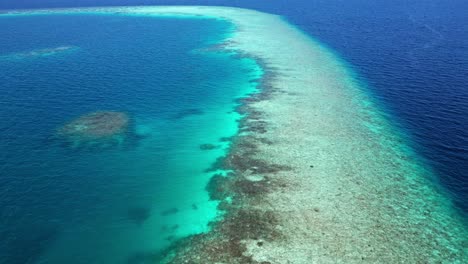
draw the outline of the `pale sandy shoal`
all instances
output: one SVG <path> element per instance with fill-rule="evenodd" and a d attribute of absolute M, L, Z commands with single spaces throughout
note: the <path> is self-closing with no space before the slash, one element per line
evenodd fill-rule
<path fill-rule="evenodd" d="M 450 199 L 432 182 L 433 173 L 421 162 L 389 123 L 378 111 L 377 107 L 353 78 L 353 74 L 337 56 L 279 17 L 251 10 L 221 7 L 175 7 L 133 7 L 51 10 L 31 11 L 38 14 L 53 12 L 94 12 L 111 13 L 120 12 L 130 14 L 199 16 L 224 19 L 236 24 L 236 30 L 227 42 L 226 47 L 253 56 L 269 67 L 275 77 L 268 81 L 277 90 L 269 99 L 249 103 L 250 109 L 261 112 L 268 125 L 267 133 L 256 136 L 270 139 L 274 144 L 260 144 L 256 157 L 272 163 L 291 166 L 292 170 L 280 172 L 266 176 L 288 182 L 287 188 L 267 193 L 265 202 L 256 204 L 257 209 L 274 211 L 281 221 L 275 228 L 284 235 L 282 239 L 267 241 L 260 246 L 253 240 L 244 241 L 247 248 L 245 255 L 250 255 L 253 260 L 279 263 L 468 263 L 468 232 L 463 220 L 453 208 Z"/>

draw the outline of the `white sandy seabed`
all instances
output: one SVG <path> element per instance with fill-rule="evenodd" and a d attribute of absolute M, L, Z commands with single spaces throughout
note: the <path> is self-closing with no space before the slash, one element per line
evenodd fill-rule
<path fill-rule="evenodd" d="M 170 6 L 164 7 L 129 7 L 27 11 L 34 14 L 87 12 L 96 13 L 116 13 L 134 15 L 177 16 L 198 16 L 231 21 L 237 29 L 226 41 L 225 47 L 256 58 L 271 71 L 268 82 L 274 91 L 268 99 L 249 102 L 249 108 L 261 114 L 263 123 L 268 129 L 257 137 L 267 138 L 271 144 L 259 144 L 255 157 L 271 164 L 287 165 L 291 169 L 260 176 L 288 183 L 280 190 L 272 190 L 265 193 L 262 202 L 255 203 L 256 209 L 274 212 L 278 220 L 274 228 L 282 234 L 280 239 L 265 240 L 261 238 L 241 240 L 245 250 L 243 254 L 253 262 L 268 263 L 468 263 L 468 230 L 465 222 L 456 211 L 447 195 L 437 187 L 430 169 L 425 166 L 405 143 L 403 139 L 383 116 L 345 64 L 334 54 L 280 17 L 251 10 L 221 7 L 207 7 Z M 206 258 L 202 263 L 210 263 Z"/>

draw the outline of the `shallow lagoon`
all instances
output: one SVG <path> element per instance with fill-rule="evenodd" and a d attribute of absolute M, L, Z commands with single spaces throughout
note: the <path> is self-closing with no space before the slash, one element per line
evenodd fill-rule
<path fill-rule="evenodd" d="M 210 201 L 205 188 L 212 173 L 205 172 L 217 158 L 224 154 L 229 143 L 219 140 L 236 134 L 238 114 L 234 112 L 236 99 L 255 90 L 256 80 L 261 73 L 253 61 L 214 51 L 201 51 L 205 48 L 220 41 L 231 29 L 229 23 L 200 19 L 188 19 L 87 15 L 54 15 L 43 16 L 2 17 L 0 32 L 4 41 L 0 42 L 0 80 L 2 87 L 0 133 L 3 139 L 0 143 L 1 201 L 0 212 L 2 224 L 0 248 L 0 263 L 20 263 L 42 261 L 49 263 L 71 263 L 119 263 L 135 261 L 164 247 L 177 238 L 207 230 L 207 223 L 217 217 L 216 202 Z M 57 143 L 53 135 L 58 128 L 84 114 L 105 110 L 126 112 L 133 120 L 136 133 L 143 135 L 129 145 L 106 148 L 72 148 Z M 16 56 L 51 50 L 58 47 L 75 47 L 64 52 L 47 52 L 47 56 Z"/>

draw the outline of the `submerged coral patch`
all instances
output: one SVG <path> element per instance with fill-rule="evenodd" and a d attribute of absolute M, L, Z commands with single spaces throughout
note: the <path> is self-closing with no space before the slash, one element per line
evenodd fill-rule
<path fill-rule="evenodd" d="M 178 120 L 186 118 L 186 117 L 203 115 L 204 113 L 204 111 L 200 109 L 185 109 L 187 110 L 183 110 L 175 114 L 170 117 L 171 120 Z"/>
<path fill-rule="evenodd" d="M 70 136 L 75 136 L 88 137 L 99 138 L 111 136 L 118 134 L 124 133 L 128 129 L 129 121 L 129 117 L 125 113 L 108 111 L 101 111 L 84 115 L 76 119 L 62 127 L 59 131 L 59 133 Z"/>
<path fill-rule="evenodd" d="M 0 263 L 19 264 L 39 262 L 41 256 L 50 244 L 56 240 L 60 232 L 59 226 L 39 225 L 41 226 L 29 227 L 19 231 L 22 236 L 17 236 L 5 241 L 7 245 L 7 251 L 0 253 Z M 7 234 L 3 233 L 3 238 Z"/>
<path fill-rule="evenodd" d="M 179 209 L 175 208 L 172 208 L 162 211 L 160 215 L 163 216 L 167 216 L 177 214 L 179 211 Z"/>
<path fill-rule="evenodd" d="M 127 218 L 131 221 L 140 226 L 141 225 L 151 216 L 151 209 L 147 207 L 132 207 L 134 208 L 129 208 L 127 212 Z"/>
<path fill-rule="evenodd" d="M 219 148 L 219 146 L 218 145 L 208 144 L 202 144 L 198 147 L 202 150 L 211 150 Z"/>
<path fill-rule="evenodd" d="M 98 111 L 83 115 L 67 123 L 58 129 L 55 136 L 68 146 L 75 148 L 101 148 L 99 149 L 115 146 L 120 146 L 131 141 L 134 138 L 136 138 L 132 121 L 126 113 L 113 111 Z"/>

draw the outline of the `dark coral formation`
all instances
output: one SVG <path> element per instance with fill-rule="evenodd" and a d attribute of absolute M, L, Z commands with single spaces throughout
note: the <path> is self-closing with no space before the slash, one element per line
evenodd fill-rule
<path fill-rule="evenodd" d="M 18 230 L 19 233 L 14 236 L 3 234 L 2 238 L 10 237 L 10 239 L 3 241 L 6 245 L 6 250 L 0 253 L 0 263 L 16 264 L 33 263 L 38 263 L 44 252 L 57 238 L 60 232 L 59 226 L 40 225 L 38 226 L 24 228 L 24 230 Z"/>
<path fill-rule="evenodd" d="M 129 143 L 139 137 L 135 134 L 133 122 L 130 117 L 124 112 L 110 111 L 98 111 L 83 115 L 71 121 L 58 129 L 56 133 L 56 138 L 66 145 L 76 149 L 85 149 L 87 148 L 102 149 L 114 146 L 121 146 Z"/>
<path fill-rule="evenodd" d="M 198 147 L 202 150 L 209 150 L 218 149 L 220 146 L 212 144 L 202 144 Z"/>
<path fill-rule="evenodd" d="M 167 216 L 176 214 L 180 211 L 176 208 L 172 208 L 165 210 L 160 213 L 161 216 Z"/>
<path fill-rule="evenodd" d="M 158 262 L 155 262 L 156 256 L 156 254 L 151 252 L 137 252 L 128 257 L 126 261 L 124 262 L 127 264 L 153 264 Z"/>
<path fill-rule="evenodd" d="M 195 108 L 193 109 L 189 109 L 183 110 L 177 113 L 170 117 L 171 120 L 178 120 L 183 119 L 187 117 L 194 116 L 203 115 L 204 113 L 204 111 L 200 109 L 195 109 Z"/>
<path fill-rule="evenodd" d="M 131 221 L 140 226 L 141 225 L 151 216 L 151 209 L 147 207 L 132 207 L 134 208 L 129 208 L 127 212 L 127 218 Z"/>
<path fill-rule="evenodd" d="M 230 213 L 221 221 L 213 225 L 213 230 L 208 234 L 201 234 L 177 241 L 171 247 L 160 253 L 152 255 L 154 263 L 191 263 L 195 264 L 210 263 L 238 263 L 247 264 L 252 263 L 259 264 L 249 256 L 245 255 L 246 248 L 242 240 L 249 239 L 257 240 L 262 243 L 275 239 L 279 239 L 282 236 L 277 227 L 278 221 L 275 215 L 272 211 L 264 210 L 253 210 L 249 209 L 245 210 L 240 209 Z"/>

